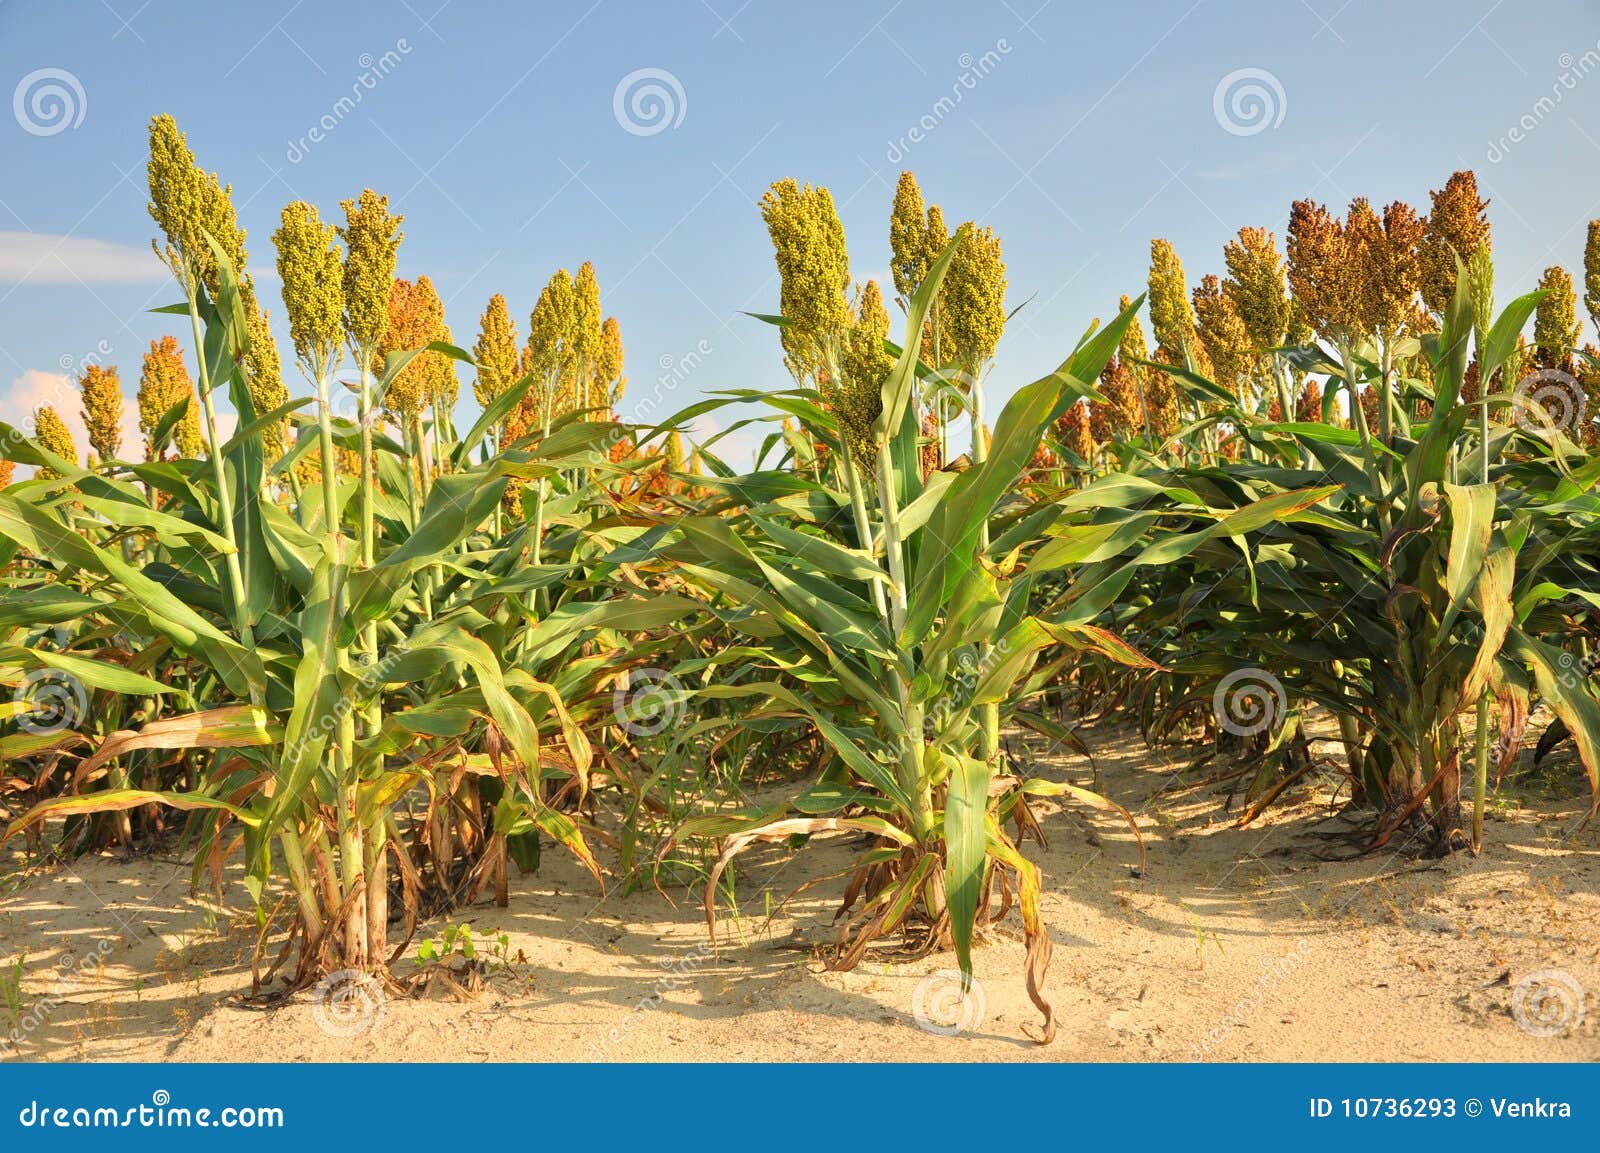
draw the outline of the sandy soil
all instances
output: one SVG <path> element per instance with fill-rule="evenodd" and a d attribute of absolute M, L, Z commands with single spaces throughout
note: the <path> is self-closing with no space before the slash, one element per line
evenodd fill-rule
<path fill-rule="evenodd" d="M 35 1060 L 807 1060 L 1402 1060 L 1600 1060 L 1600 827 L 1581 827 L 1580 779 L 1563 781 L 1567 800 L 1498 807 L 1483 856 L 1419 861 L 1387 850 L 1345 861 L 1344 825 L 1314 788 L 1292 792 L 1266 820 L 1238 830 L 1215 765 L 1187 769 L 1191 750 L 1150 751 L 1121 731 L 1091 731 L 1100 788 L 1137 813 L 1151 857 L 1143 877 L 1127 827 L 1071 808 L 1041 810 L 1049 848 L 1028 850 L 1045 868 L 1044 911 L 1056 948 L 1048 986 L 1060 1027 L 1055 1044 L 1038 1047 L 1023 1032 L 1039 1020 L 1023 991 L 1021 933 L 1014 916 L 991 931 L 977 958 L 980 992 L 962 1003 L 952 987 L 950 954 L 901 965 L 874 960 L 849 973 L 826 972 L 812 946 L 826 941 L 840 883 L 821 885 L 767 916 L 799 882 L 845 867 L 854 846 L 839 840 L 792 856 L 778 849 L 749 854 L 738 878 L 739 915 L 723 914 L 719 954 L 710 953 L 696 892 L 599 896 L 587 874 L 552 850 L 537 875 L 513 878 L 509 909 L 485 905 L 457 914 L 480 934 L 509 936 L 509 957 L 476 1000 L 353 998 L 333 1014 L 309 992 L 268 1013 L 243 1004 L 255 931 L 241 888 L 223 906 L 188 896 L 189 867 L 180 861 L 96 859 L 33 874 L 0 891 L 0 983 L 22 978 L 11 1009 L 0 997 L 0 1052 Z M 1092 767 L 1082 758 L 1041 771 L 1089 784 Z M 918 1010 L 936 1028 L 961 1020 L 952 1036 L 919 1025 Z"/>

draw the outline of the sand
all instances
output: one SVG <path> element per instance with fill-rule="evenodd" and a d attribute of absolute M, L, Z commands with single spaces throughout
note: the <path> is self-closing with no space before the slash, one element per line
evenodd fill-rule
<path fill-rule="evenodd" d="M 486 903 L 455 914 L 481 938 L 507 937 L 506 957 L 474 1000 L 399 996 L 355 984 L 333 1003 L 309 990 L 267 1012 L 244 1001 L 256 928 L 243 887 L 230 885 L 222 902 L 189 896 L 189 865 L 180 859 L 99 857 L 13 876 L 0 891 L 0 982 L 22 978 L 11 1009 L 0 998 L 0 1052 L 22 1060 L 185 1061 L 907 1061 L 1311 1061 L 1600 1061 L 1600 829 L 1582 822 L 1588 799 L 1575 772 L 1550 797 L 1496 808 L 1482 855 L 1419 860 L 1388 849 L 1344 861 L 1350 827 L 1319 787 L 1293 788 L 1269 817 L 1240 830 L 1215 764 L 1187 770 L 1193 749 L 1150 750 L 1122 729 L 1090 729 L 1099 788 L 1137 814 L 1150 856 L 1143 875 L 1126 825 L 1074 807 L 1039 806 L 1049 848 L 1027 847 L 1045 871 L 1044 915 L 1056 949 L 1047 989 L 1057 1011 L 1058 1039 L 1041 1047 L 1025 1034 L 1040 1020 L 1023 992 L 1021 931 L 1014 914 L 989 932 L 976 957 L 979 985 L 964 1001 L 956 992 L 949 953 L 901 964 L 875 958 L 849 973 L 827 972 L 816 947 L 826 942 L 842 882 L 829 882 L 781 904 L 800 882 L 844 868 L 858 845 L 836 837 L 793 854 L 779 847 L 751 851 L 737 874 L 738 915 L 724 907 L 716 953 L 710 950 L 697 889 L 606 894 L 575 863 L 548 847 L 538 874 L 513 877 L 508 909 Z M 1088 785 L 1093 768 L 1079 757 L 1039 771 Z"/>

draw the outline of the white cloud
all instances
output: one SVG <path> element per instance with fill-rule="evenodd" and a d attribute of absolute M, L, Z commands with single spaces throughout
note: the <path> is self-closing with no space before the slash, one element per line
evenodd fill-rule
<path fill-rule="evenodd" d="M 170 273 L 150 249 L 94 239 L 28 232 L 0 231 L 0 283 L 59 284 L 105 284 L 150 283 L 169 277 Z"/>

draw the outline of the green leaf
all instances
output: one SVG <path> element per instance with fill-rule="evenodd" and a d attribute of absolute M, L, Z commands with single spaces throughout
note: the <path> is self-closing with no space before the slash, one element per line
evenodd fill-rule
<path fill-rule="evenodd" d="M 1448 636 L 1457 616 L 1475 589 L 1489 549 L 1496 509 L 1496 487 L 1488 483 L 1466 486 L 1445 483 L 1444 488 L 1451 510 L 1451 529 L 1445 585 L 1451 599 L 1437 630 L 1434 644 L 1438 645 Z"/>
<path fill-rule="evenodd" d="M 1480 366 L 1480 380 L 1490 380 L 1517 348 L 1518 340 L 1539 302 L 1548 294 L 1546 290 L 1537 290 L 1519 297 L 1506 307 L 1492 325 L 1485 347 L 1485 363 Z M 1517 383 L 1508 381 L 1507 389 Z"/>
<path fill-rule="evenodd" d="M 946 852 L 945 879 L 952 937 L 962 977 L 963 992 L 969 990 L 972 976 L 971 947 L 987 852 L 987 832 L 985 822 L 992 768 L 988 763 L 954 752 L 941 755 L 949 767 L 949 786 L 944 821 Z"/>
<path fill-rule="evenodd" d="M 64 818 L 101 812 L 122 811 L 157 804 L 180 810 L 214 810 L 226 812 L 248 825 L 254 825 L 257 819 L 249 811 L 219 799 L 198 794 L 126 789 L 107 789 L 84 795 L 62 797 L 40 803 L 12 822 L 0 838 L 1 846 L 29 827 L 53 818 Z"/>
<path fill-rule="evenodd" d="M 1566 725 L 1572 735 L 1588 777 L 1594 799 L 1593 809 L 1600 809 L 1600 708 L 1590 690 L 1590 683 L 1580 661 L 1569 654 L 1513 629 L 1507 637 L 1507 648 L 1533 671 L 1538 693 Z"/>

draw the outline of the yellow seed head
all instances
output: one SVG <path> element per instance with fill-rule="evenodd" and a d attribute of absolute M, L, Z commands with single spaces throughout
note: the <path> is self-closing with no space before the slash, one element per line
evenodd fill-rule
<path fill-rule="evenodd" d="M 1122 336 L 1114 363 L 1116 367 L 1109 382 L 1117 392 L 1118 419 L 1124 435 L 1143 431 L 1145 424 L 1145 412 L 1152 386 L 1165 374 L 1152 370 L 1140 362 L 1149 359 L 1149 350 L 1143 327 L 1136 314 Z M 1132 301 L 1127 295 L 1121 295 L 1118 312 L 1127 310 Z"/>
<path fill-rule="evenodd" d="M 677 429 L 672 429 L 665 439 L 662 451 L 667 469 L 672 472 L 679 473 L 684 471 L 686 464 L 681 435 Z"/>
<path fill-rule="evenodd" d="M 43 449 L 73 464 L 79 464 L 78 453 L 69 429 L 52 405 L 44 405 L 35 410 L 35 439 Z M 35 475 L 45 479 L 57 479 L 62 474 L 47 466 L 41 466 Z"/>
<path fill-rule="evenodd" d="M 1536 306 L 1534 325 L 1534 343 L 1539 364 L 1546 368 L 1566 369 L 1577 346 L 1582 327 L 1576 319 L 1576 298 L 1571 276 L 1561 266 L 1551 266 L 1545 270 L 1538 287 L 1547 293 Z"/>
<path fill-rule="evenodd" d="M 363 191 L 358 199 L 342 201 L 347 223 L 338 230 L 346 248 L 343 289 L 346 338 L 362 369 L 371 371 L 371 359 L 388 326 L 388 299 L 395 272 L 398 247 L 404 236 L 399 229 L 404 217 L 390 214 L 387 197 L 380 196 L 369 188 Z"/>
<path fill-rule="evenodd" d="M 892 273 L 896 290 L 902 300 L 909 300 L 926 274 L 929 261 L 926 210 L 922 194 L 913 173 L 906 171 L 900 174 L 893 202 L 889 236 L 892 255 Z"/>
<path fill-rule="evenodd" d="M 1364 198 L 1357 198 L 1350 206 L 1344 230 L 1355 288 L 1357 325 L 1364 332 L 1375 333 L 1391 339 L 1409 319 L 1420 282 L 1419 245 L 1423 239 L 1424 225 L 1410 206 L 1398 201 L 1387 206 L 1381 221 Z"/>
<path fill-rule="evenodd" d="M 1252 350 L 1250 336 L 1232 301 L 1216 275 L 1206 275 L 1192 294 L 1199 339 L 1212 365 L 1212 379 L 1232 391 L 1241 402 L 1248 402 L 1257 362 Z"/>
<path fill-rule="evenodd" d="M 529 319 L 529 332 L 526 350 L 528 362 L 536 370 L 546 374 L 558 374 L 565 371 L 572 357 L 570 337 L 577 309 L 574 281 L 565 269 L 558 269 L 542 290 Z"/>
<path fill-rule="evenodd" d="M 1196 337 L 1195 319 L 1192 312 L 1182 263 L 1170 242 L 1161 237 L 1151 241 L 1151 261 L 1148 279 L 1148 304 L 1156 343 L 1157 358 L 1168 364 L 1184 365 L 1186 351 L 1198 357 L 1201 353 Z"/>
<path fill-rule="evenodd" d="M 429 277 L 421 276 L 415 283 L 402 279 L 393 280 L 388 303 L 388 326 L 377 350 L 381 359 L 393 353 L 418 349 L 433 341 L 448 339 L 443 304 Z M 454 398 L 452 361 L 443 354 L 429 350 L 416 356 L 390 384 L 384 399 L 386 411 L 402 428 L 407 428 L 429 403 L 446 398 L 453 405 Z"/>
<path fill-rule="evenodd" d="M 599 357 L 603 323 L 599 287 L 593 263 L 585 260 L 574 278 L 574 310 L 571 343 L 574 357 L 593 366 Z"/>
<path fill-rule="evenodd" d="M 877 457 L 872 427 L 881 410 L 883 383 L 894 365 L 894 359 L 885 349 L 884 342 L 889 333 L 889 318 L 876 280 L 870 280 L 858 291 L 854 319 L 844 338 L 840 361 L 840 381 L 824 383 L 823 396 L 839 424 L 841 435 L 847 438 L 852 452 L 865 468 L 870 468 Z"/>
<path fill-rule="evenodd" d="M 1381 223 L 1365 197 L 1356 197 L 1351 203 L 1347 212 L 1343 233 L 1349 272 L 1349 289 L 1354 326 L 1364 334 L 1379 331 L 1383 312 L 1380 281 L 1384 242 Z"/>
<path fill-rule="evenodd" d="M 1247 227 L 1240 230 L 1238 237 L 1225 245 L 1224 258 L 1228 275 L 1222 287 L 1244 327 L 1251 345 L 1258 351 L 1274 348 L 1283 342 L 1289 320 L 1290 302 L 1287 294 L 1282 257 L 1276 248 L 1275 235 L 1267 229 Z"/>
<path fill-rule="evenodd" d="M 1308 326 L 1329 340 L 1346 340 L 1361 330 L 1362 283 L 1359 266 L 1352 256 L 1343 223 L 1319 203 L 1305 198 L 1292 204 L 1288 233 L 1288 278 L 1292 294 Z"/>
<path fill-rule="evenodd" d="M 600 291 L 593 263 L 585 260 L 574 279 L 572 329 L 569 336 L 576 373 L 572 387 L 572 408 L 588 410 L 595 408 L 608 401 L 599 373 L 604 336 Z"/>
<path fill-rule="evenodd" d="M 606 317 L 602 325 L 600 349 L 595 375 L 602 399 L 613 408 L 621 398 L 626 383 L 623 375 L 624 352 L 619 323 L 615 316 Z"/>
<path fill-rule="evenodd" d="M 236 271 L 247 305 L 254 304 L 254 292 L 246 268 L 245 232 L 238 226 L 230 186 L 222 186 L 216 174 L 203 172 L 170 114 L 154 117 L 149 130 L 150 155 L 146 171 L 151 199 L 147 210 L 166 236 L 166 248 L 156 247 L 181 282 L 189 285 L 191 268 L 198 273 L 199 280 L 214 298 L 221 283 L 215 256 L 204 235 L 209 232 L 229 258 Z"/>
<path fill-rule="evenodd" d="M 925 272 L 950 243 L 951 235 L 943 217 L 942 208 L 936 204 L 927 206 L 927 224 L 924 236 L 925 246 L 923 265 Z"/>
<path fill-rule="evenodd" d="M 1310 343 L 1314 337 L 1314 332 L 1308 321 L 1304 310 L 1296 299 L 1291 298 L 1288 320 L 1288 327 L 1285 337 L 1285 344 L 1292 346 L 1302 346 Z"/>
<path fill-rule="evenodd" d="M 316 207 L 298 200 L 282 209 L 281 226 L 273 235 L 283 297 L 296 354 L 302 366 L 313 378 L 323 379 L 333 370 L 343 332 L 344 297 L 343 264 L 335 226 L 321 223 Z"/>
<path fill-rule="evenodd" d="M 1000 241 L 990 228 L 979 229 L 971 222 L 966 222 L 954 259 L 948 267 L 942 287 L 943 311 L 941 322 L 954 344 L 963 367 L 974 376 L 994 354 L 1005 326 L 1006 316 L 1004 299 L 1007 282 Z"/>
<path fill-rule="evenodd" d="M 117 459 L 121 446 L 121 423 L 124 399 L 116 367 L 88 364 L 79 381 L 82 404 L 82 415 L 92 450 L 102 462 Z"/>
<path fill-rule="evenodd" d="M 1140 365 L 1134 365 L 1134 361 L 1150 360 L 1147 342 L 1143 327 L 1137 315 L 1135 314 L 1119 342 L 1118 357 L 1138 373 L 1144 373 L 1149 371 Z M 1125 294 L 1120 297 L 1119 312 L 1126 311 L 1131 303 L 1131 298 Z"/>
<path fill-rule="evenodd" d="M 1490 227 L 1485 212 L 1488 202 L 1479 198 L 1475 173 L 1467 170 L 1454 173 L 1441 190 L 1431 192 L 1431 211 L 1425 222 L 1419 255 L 1420 288 L 1425 302 L 1432 311 L 1442 314 L 1449 303 L 1456 286 L 1456 258 L 1464 262 L 1479 248 L 1491 246 Z"/>
<path fill-rule="evenodd" d="M 1584 303 L 1593 323 L 1600 329 L 1600 220 L 1591 220 L 1588 224 L 1584 257 L 1585 285 Z"/>
<path fill-rule="evenodd" d="M 480 406 L 486 407 L 520 378 L 517 338 L 506 300 L 502 294 L 495 294 L 490 300 L 480 320 L 479 337 L 472 350 L 478 366 L 478 374 L 473 384 L 473 393 Z"/>
<path fill-rule="evenodd" d="M 849 283 L 848 258 L 843 230 L 827 188 L 799 185 L 794 179 L 785 179 L 774 183 L 761 200 L 761 212 L 770 234 L 781 282 L 780 301 L 782 314 L 791 323 L 782 330 L 781 338 L 791 372 L 799 379 L 814 375 L 819 367 L 824 344 L 838 339 L 851 319 L 845 293 Z"/>
<path fill-rule="evenodd" d="M 280 407 L 289 401 L 288 391 L 282 380 L 281 362 L 267 313 L 252 304 L 247 319 L 249 344 L 244 360 L 246 381 L 257 416 L 262 416 Z M 263 451 L 269 464 L 282 455 L 286 447 L 287 421 L 279 418 L 262 428 Z"/>
<path fill-rule="evenodd" d="M 459 393 L 459 381 L 456 372 L 454 359 L 441 353 L 431 352 L 424 357 L 432 363 L 428 378 L 429 399 L 440 415 L 452 412 Z M 448 324 L 441 321 L 436 340 L 448 344 L 454 344 L 453 334 Z"/>
<path fill-rule="evenodd" d="M 172 408 L 185 399 L 190 403 L 173 430 L 173 440 L 181 457 L 197 459 L 204 449 L 199 423 L 199 407 L 193 383 L 188 373 L 178 341 L 169 335 L 152 342 L 144 357 L 137 395 L 140 428 L 145 437 L 145 460 L 156 459 L 151 439 L 161 421 Z"/>
<path fill-rule="evenodd" d="M 528 430 L 540 428 L 546 416 L 552 419 L 571 409 L 573 395 L 572 380 L 577 368 L 572 345 L 572 334 L 577 314 L 576 287 L 572 277 L 565 269 L 559 269 L 542 290 L 530 317 L 528 341 L 524 349 L 521 367 L 523 373 L 538 373 L 538 379 L 519 405 L 518 423 Z"/>

